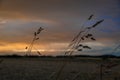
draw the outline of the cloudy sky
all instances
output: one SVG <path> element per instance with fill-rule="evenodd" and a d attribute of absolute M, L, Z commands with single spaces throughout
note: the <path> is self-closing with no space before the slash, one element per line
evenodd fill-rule
<path fill-rule="evenodd" d="M 114 49 L 116 47 L 120 44 L 120 36 L 119 38 L 120 32 L 120 5 L 120 1 L 118 0 L 0 0 L 0 54 L 24 54 L 25 49 L 26 45 L 27 47 L 31 41 L 33 37 L 33 33 L 42 25 L 44 29 L 40 35 L 39 34 L 40 39 L 34 44 L 34 49 L 40 50 L 42 54 L 46 55 L 50 55 L 63 54 L 71 40 L 80 30 L 81 26 L 91 14 L 94 14 L 93 18 L 93 22 L 104 18 L 104 22 L 97 26 L 97 28 L 92 31 L 92 32 L 97 40 L 97 41 L 94 42 L 90 41 L 86 41 L 85 44 L 92 46 L 92 50 L 86 50 L 82 52 L 77 53 L 80 54 L 88 54 L 93 55 L 110 54 Z M 119 50 L 119 49 L 113 54 L 120 55 Z M 33 53 L 36 54 L 38 53 Z"/>

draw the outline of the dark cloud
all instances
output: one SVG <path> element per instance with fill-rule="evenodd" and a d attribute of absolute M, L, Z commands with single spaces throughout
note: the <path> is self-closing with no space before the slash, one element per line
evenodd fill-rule
<path fill-rule="evenodd" d="M 92 13 L 99 14 L 103 13 L 104 14 L 112 14 L 112 15 L 118 11 L 119 10 L 115 7 L 119 7 L 117 5 L 118 1 L 116 0 L 117 1 L 109 0 L 49 0 L 51 1 L 47 0 L 10 0 L 12 1 L 8 0 L 4 0 L 3 2 L 2 0 L 2 4 L 1 11 L 8 11 L 5 13 L 9 13 L 7 15 L 10 13 L 11 14 L 15 14 L 17 17 L 17 15 L 20 16 L 20 14 L 26 16 L 45 19 L 48 18 L 46 19 L 51 19 L 58 20 L 58 18 L 63 20 L 65 19 L 69 19 L 69 17 L 73 18 L 77 18 L 77 17 L 81 18 L 82 16 L 86 16 Z"/>

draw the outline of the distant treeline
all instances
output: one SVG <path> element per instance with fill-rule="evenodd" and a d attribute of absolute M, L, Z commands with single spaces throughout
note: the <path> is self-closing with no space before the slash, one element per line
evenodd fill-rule
<path fill-rule="evenodd" d="M 110 55 L 102 55 L 98 56 L 86 55 L 74 55 L 70 56 L 55 56 L 58 58 L 68 57 L 69 59 L 69 57 L 74 58 L 78 57 L 91 58 L 104 58 L 102 59 L 107 58 L 120 58 L 120 56 Z"/>
<path fill-rule="evenodd" d="M 11 55 L 0 55 L 0 57 L 11 58 L 20 58 L 24 57 L 37 58 L 70 58 L 81 57 L 85 57 L 98 58 L 120 58 L 120 56 L 112 55 L 102 55 L 98 56 L 86 55 L 75 55 L 69 56 L 59 55 L 57 56 L 45 55 L 40 56 L 36 55 L 28 55 L 30 56 L 24 55 L 20 55 L 15 54 Z"/>

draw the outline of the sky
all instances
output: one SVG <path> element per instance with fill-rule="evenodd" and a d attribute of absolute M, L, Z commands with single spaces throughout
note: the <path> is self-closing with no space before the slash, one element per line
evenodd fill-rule
<path fill-rule="evenodd" d="M 87 18 L 92 14 L 94 14 L 93 19 L 91 23 L 99 20 L 104 19 L 104 22 L 97 26 L 91 33 L 93 33 L 96 39 L 96 41 L 86 41 L 85 44 L 91 46 L 93 50 L 83 50 L 85 51 L 74 53 L 76 54 L 80 54 L 85 55 L 83 54 L 92 55 L 96 55 L 111 54 L 120 55 L 120 51 L 119 48 L 116 52 L 112 53 L 115 47 L 117 47 L 120 43 L 120 36 L 119 38 L 120 32 L 120 25 L 119 27 L 120 21 L 120 1 L 118 0 L 0 0 L 0 54 L 19 54 L 24 55 L 25 53 L 25 47 L 29 45 L 32 40 L 33 36 L 33 34 L 39 27 L 43 27 L 45 29 L 40 33 L 39 37 L 40 39 L 34 43 L 33 49 L 34 53 L 32 54 L 37 54 L 35 51 L 36 49 L 41 51 L 40 52 L 44 55 L 63 55 L 66 50 L 68 45 L 75 35 L 80 31 L 82 24 L 84 24 L 85 23 Z"/>

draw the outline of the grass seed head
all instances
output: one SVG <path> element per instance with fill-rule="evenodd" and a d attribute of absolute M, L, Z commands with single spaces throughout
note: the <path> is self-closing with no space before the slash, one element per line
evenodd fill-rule
<path fill-rule="evenodd" d="M 93 14 L 89 16 L 91 17 L 88 18 L 88 20 L 91 20 L 94 15 Z"/>
<path fill-rule="evenodd" d="M 95 27 L 104 21 L 104 20 L 105 19 L 101 20 L 95 23 L 92 27 L 94 28 Z"/>

